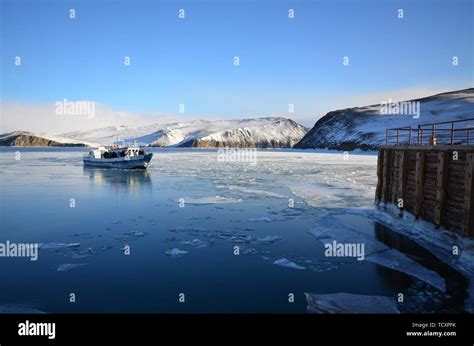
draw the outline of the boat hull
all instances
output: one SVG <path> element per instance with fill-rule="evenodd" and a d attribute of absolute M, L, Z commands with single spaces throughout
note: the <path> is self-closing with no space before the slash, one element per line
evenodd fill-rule
<path fill-rule="evenodd" d="M 142 156 L 134 157 L 129 159 L 117 158 L 104 159 L 90 158 L 84 158 L 83 161 L 85 167 L 110 168 L 123 169 L 146 169 L 153 155 L 154 154 L 150 153 Z"/>

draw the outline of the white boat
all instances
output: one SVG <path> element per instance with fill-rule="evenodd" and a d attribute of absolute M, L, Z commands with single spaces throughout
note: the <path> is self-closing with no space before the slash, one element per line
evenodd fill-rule
<path fill-rule="evenodd" d="M 152 153 L 145 153 L 145 149 L 135 144 L 130 146 L 126 146 L 118 147 L 120 146 L 99 147 L 96 149 L 92 150 L 83 157 L 84 166 L 89 167 L 109 168 L 130 169 L 146 169 L 150 162 L 153 155 Z"/>

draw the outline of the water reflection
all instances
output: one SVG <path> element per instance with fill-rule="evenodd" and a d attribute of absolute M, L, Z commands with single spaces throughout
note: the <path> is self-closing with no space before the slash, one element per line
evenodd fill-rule
<path fill-rule="evenodd" d="M 84 175 L 89 176 L 94 186 L 110 186 L 112 191 L 117 194 L 122 193 L 128 193 L 134 196 L 138 196 L 141 190 L 150 188 L 152 181 L 149 173 L 145 170 L 130 170 L 108 169 L 84 167 L 83 169 Z"/>

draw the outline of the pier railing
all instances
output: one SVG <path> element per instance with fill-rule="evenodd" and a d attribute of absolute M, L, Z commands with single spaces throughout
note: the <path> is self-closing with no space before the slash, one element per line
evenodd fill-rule
<path fill-rule="evenodd" d="M 442 144 L 455 145 L 465 145 L 474 144 L 474 118 L 467 119 L 425 124 L 421 124 L 414 127 L 409 126 L 397 128 L 390 128 L 386 130 L 386 145 L 438 145 Z"/>

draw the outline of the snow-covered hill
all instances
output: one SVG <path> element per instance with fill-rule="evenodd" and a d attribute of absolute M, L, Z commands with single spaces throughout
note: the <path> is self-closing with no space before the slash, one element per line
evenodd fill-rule
<path fill-rule="evenodd" d="M 45 133 L 41 133 L 39 134 L 30 132 L 22 131 L 15 131 L 10 133 L 0 134 L 0 146 L 27 146 L 31 147 L 36 146 L 36 147 L 55 146 L 83 147 L 90 146 L 95 146 L 97 143 L 92 143 L 80 141 L 74 139 L 66 138 L 61 136 L 57 136 Z"/>
<path fill-rule="evenodd" d="M 382 104 L 338 110 L 330 112 L 316 122 L 314 126 L 294 148 L 324 148 L 340 150 L 352 150 L 357 149 L 374 150 L 385 143 L 385 132 L 387 128 L 394 128 L 422 124 L 470 118 L 474 118 L 474 88 L 444 93 L 428 97 L 408 101 L 415 111 L 419 101 L 419 117 L 414 119 L 415 114 L 388 114 Z"/>
<path fill-rule="evenodd" d="M 184 147 L 233 147 L 288 148 L 299 142 L 306 133 L 308 129 L 289 119 L 277 117 L 265 117 L 261 118 L 254 118 L 234 120 L 224 120 L 212 121 L 204 120 L 167 124 L 159 124 L 136 128 L 123 126 L 102 128 L 90 131 L 83 131 L 67 133 L 62 136 L 77 140 L 105 144 L 109 144 L 123 140 L 127 142 L 135 142 L 146 145 L 165 147 L 171 146 Z"/>

